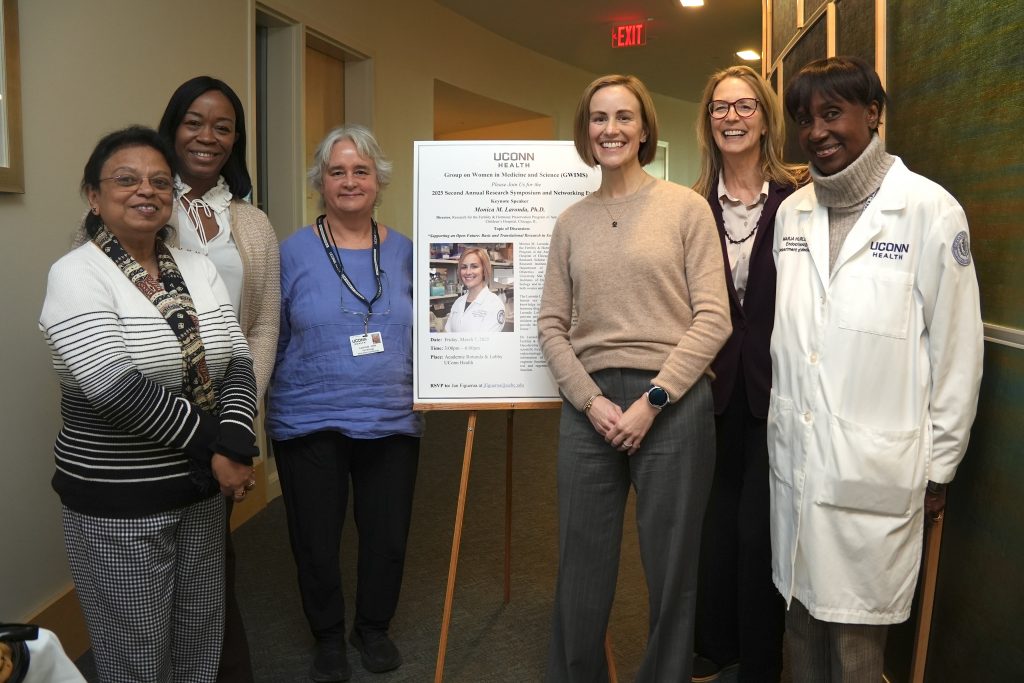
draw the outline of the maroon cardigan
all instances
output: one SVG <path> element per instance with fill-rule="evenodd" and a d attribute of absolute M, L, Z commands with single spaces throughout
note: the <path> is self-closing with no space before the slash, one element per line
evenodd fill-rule
<path fill-rule="evenodd" d="M 731 400 L 738 372 L 741 365 L 751 414 L 759 418 L 767 418 L 771 377 L 770 342 L 773 327 L 776 289 L 776 270 L 772 253 L 774 238 L 774 220 L 780 203 L 795 191 L 795 187 L 770 183 L 767 197 L 759 221 L 750 258 L 748 281 L 745 299 L 741 305 L 731 276 L 721 203 L 716 195 L 718 184 L 716 180 L 708 200 L 717 224 L 725 266 L 733 332 L 710 366 L 717 377 L 712 385 L 716 414 L 722 414 Z"/>

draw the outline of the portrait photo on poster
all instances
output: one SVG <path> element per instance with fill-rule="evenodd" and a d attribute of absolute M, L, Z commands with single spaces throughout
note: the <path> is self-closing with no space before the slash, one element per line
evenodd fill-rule
<path fill-rule="evenodd" d="M 515 299 L 514 245 L 510 242 L 430 242 L 429 284 L 423 283 L 430 290 L 428 299 L 430 328 L 431 333 L 462 334 L 486 334 L 515 331 Z"/>

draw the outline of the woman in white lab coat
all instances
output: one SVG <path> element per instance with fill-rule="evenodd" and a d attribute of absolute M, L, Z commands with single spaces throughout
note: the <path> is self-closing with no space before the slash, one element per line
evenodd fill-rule
<path fill-rule="evenodd" d="M 491 291 L 492 267 L 486 250 L 479 247 L 466 247 L 458 260 L 458 274 L 460 282 L 465 286 L 466 292 L 453 303 L 445 328 L 445 332 L 466 333 L 488 333 L 501 332 L 505 322 L 505 306 L 503 301 Z"/>
<path fill-rule="evenodd" d="M 966 447 L 979 392 L 983 343 L 978 291 L 965 214 L 954 198 L 937 184 L 910 171 L 899 158 L 886 154 L 877 133 L 886 97 L 876 73 L 859 58 L 836 57 L 815 61 L 803 68 L 786 89 L 785 104 L 811 166 L 812 182 L 784 202 L 777 215 L 774 248 L 778 275 L 777 306 L 771 348 L 773 372 L 768 421 L 772 507 L 773 579 L 789 606 L 786 619 L 794 681 L 880 681 L 887 625 L 908 619 L 919 566 L 925 519 L 941 520 L 945 484 L 952 479 Z"/>

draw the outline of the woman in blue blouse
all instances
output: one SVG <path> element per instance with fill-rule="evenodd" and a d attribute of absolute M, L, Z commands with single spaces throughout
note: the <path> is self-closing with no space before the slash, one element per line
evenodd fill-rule
<path fill-rule="evenodd" d="M 333 129 L 318 146 L 309 180 L 320 193 L 324 215 L 286 240 L 281 247 L 281 326 L 275 371 L 271 383 L 267 428 L 273 439 L 304 611 L 317 644 L 309 676 L 315 681 L 346 681 L 351 674 L 346 654 L 344 603 L 339 565 L 341 536 L 351 478 L 359 543 L 355 616 L 349 640 L 360 653 L 363 666 L 371 672 L 389 671 L 401 665 L 401 656 L 387 634 L 400 591 L 422 427 L 421 418 L 412 412 L 412 243 L 408 238 L 374 220 L 373 213 L 392 171 L 371 132 L 357 125 Z"/>

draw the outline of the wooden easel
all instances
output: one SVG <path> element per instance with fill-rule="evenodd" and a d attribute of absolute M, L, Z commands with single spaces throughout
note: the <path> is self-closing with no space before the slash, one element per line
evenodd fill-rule
<path fill-rule="evenodd" d="M 507 410 L 506 429 L 505 497 L 504 582 L 504 604 L 510 603 L 511 545 L 511 508 L 514 411 L 526 409 L 549 409 L 561 407 L 560 401 L 543 401 L 524 403 L 462 403 L 454 404 L 416 403 L 413 409 L 418 411 L 441 410 L 468 410 L 465 444 L 453 536 L 435 675 L 434 683 L 442 683 L 458 560 L 461 542 L 478 410 Z"/>

